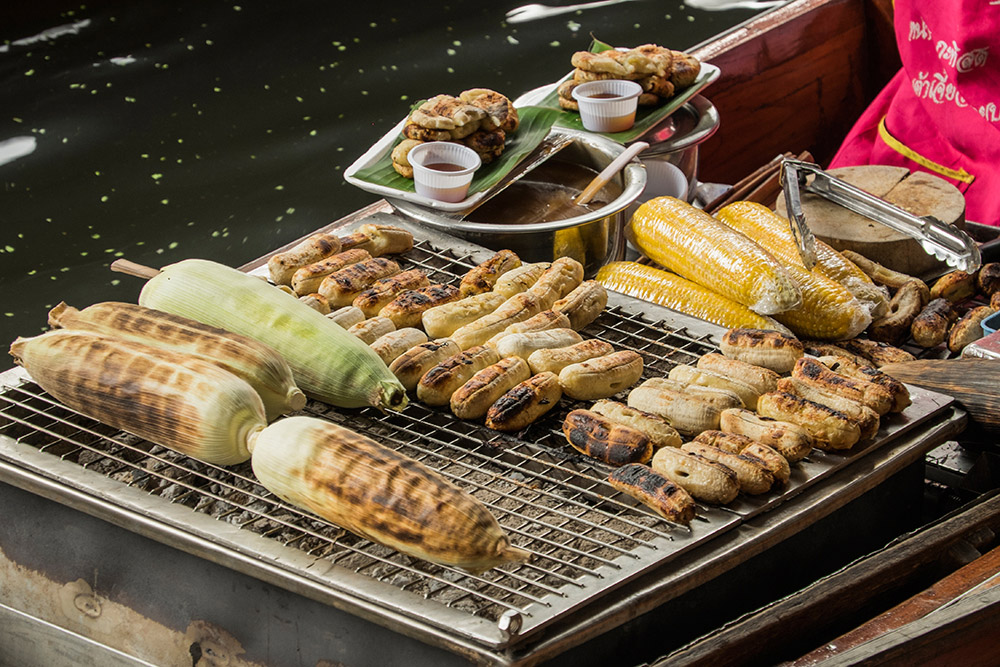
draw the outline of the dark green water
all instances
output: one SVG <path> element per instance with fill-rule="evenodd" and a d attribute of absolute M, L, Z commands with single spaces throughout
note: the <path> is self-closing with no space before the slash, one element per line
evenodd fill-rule
<path fill-rule="evenodd" d="M 742 9 L 710 12 L 689 8 L 680 1 L 643 0 L 518 24 L 505 24 L 505 13 L 523 2 L 486 3 L 458 0 L 418 10 L 413 3 L 228 0 L 152 1 L 137 3 L 103 2 L 88 5 L 49 3 L 0 11 L 0 157 L 3 188 L 0 210 L 0 344 L 44 330 L 47 310 L 62 300 L 79 307 L 103 300 L 135 301 L 142 281 L 109 271 L 108 265 L 119 256 L 157 267 L 189 257 L 203 257 L 238 266 L 377 199 L 343 181 L 343 170 L 409 111 L 410 102 L 440 93 L 456 94 L 469 87 L 489 87 L 514 96 L 557 79 L 568 70 L 571 53 L 588 47 L 592 35 L 619 46 L 651 42 L 687 50 L 762 10 Z"/>

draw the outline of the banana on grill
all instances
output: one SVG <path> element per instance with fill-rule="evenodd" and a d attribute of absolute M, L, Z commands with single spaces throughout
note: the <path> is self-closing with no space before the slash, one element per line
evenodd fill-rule
<path fill-rule="evenodd" d="M 708 288 L 665 270 L 631 261 L 610 262 L 599 269 L 595 280 L 608 289 L 660 305 L 724 327 L 742 327 L 790 332 L 787 328 L 771 317 L 756 313 L 746 306 Z"/>
<path fill-rule="evenodd" d="M 608 480 L 613 487 L 640 501 L 666 519 L 677 523 L 688 524 L 694 518 L 696 510 L 694 499 L 683 489 L 645 464 L 631 463 L 614 469 L 609 475 Z"/>
<path fill-rule="evenodd" d="M 829 391 L 853 400 L 869 407 L 881 416 L 889 412 L 893 405 L 894 401 L 892 396 L 886 388 L 872 382 L 842 375 L 831 370 L 816 359 L 809 357 L 803 357 L 797 361 L 792 371 L 792 377 L 808 381 Z"/>
<path fill-rule="evenodd" d="M 765 418 L 749 410 L 743 409 L 728 409 L 722 411 L 719 421 L 719 430 L 745 436 L 773 448 L 791 464 L 805 458 L 813 448 L 814 442 L 813 436 L 803 427 L 785 420 Z"/>
<path fill-rule="evenodd" d="M 743 305 L 760 314 L 770 315 L 791 310 L 802 303 L 802 293 L 783 265 L 769 252 L 753 241 L 701 210 L 681 200 L 671 197 L 658 197 L 643 203 L 633 216 L 626 229 L 629 240 L 643 253 L 661 266 Z"/>
<path fill-rule="evenodd" d="M 701 356 L 696 363 L 697 368 L 718 373 L 750 385 L 759 394 L 774 390 L 780 375 L 776 372 L 770 369 L 744 361 L 729 358 L 719 353 L 711 352 Z"/>
<path fill-rule="evenodd" d="M 602 399 L 597 401 L 591 406 L 590 410 L 615 422 L 635 429 L 643 433 L 653 444 L 656 449 L 667 446 L 676 447 L 682 445 L 682 439 L 677 431 L 664 419 L 654 414 L 630 407 L 623 403 L 607 399 Z"/>
<path fill-rule="evenodd" d="M 619 466 L 631 463 L 646 463 L 651 459 L 654 449 L 653 443 L 639 430 L 623 425 L 595 412 L 582 409 L 576 409 L 569 412 L 564 419 L 562 429 L 567 441 L 579 452 L 614 466 Z"/>
<path fill-rule="evenodd" d="M 660 385 L 651 384 L 647 381 L 632 389 L 627 396 L 627 406 L 662 417 L 675 429 L 683 435 L 693 435 L 705 430 L 718 429 L 721 410 L 718 406 L 684 392 Z"/>
<path fill-rule="evenodd" d="M 292 277 L 298 269 L 321 260 L 342 250 L 341 240 L 337 236 L 326 233 L 317 233 L 305 239 L 286 251 L 274 254 L 268 261 L 267 265 L 271 280 L 277 285 L 290 285 Z"/>
<path fill-rule="evenodd" d="M 505 563 L 528 561 L 529 553 L 512 545 L 506 533 L 488 509 L 475 497 L 444 479 L 440 474 L 421 463 L 356 432 L 321 419 L 303 416 L 282 419 L 255 434 L 250 443 L 254 473 L 263 486 L 283 500 L 309 511 L 363 537 L 418 558 L 478 573 Z"/>
<path fill-rule="evenodd" d="M 668 378 L 689 384 L 731 391 L 740 397 L 745 407 L 753 410 L 761 392 L 745 382 L 722 374 L 684 364 L 678 364 L 669 371 Z"/>
<path fill-rule="evenodd" d="M 771 370 L 777 373 L 787 373 L 793 368 L 796 361 L 804 355 L 804 345 L 794 336 L 778 332 L 744 328 L 734 328 L 725 332 L 720 343 L 720 351 L 725 357 L 742 361 Z"/>
<path fill-rule="evenodd" d="M 87 416 L 155 443 L 212 464 L 229 465 L 240 463 L 249 459 L 248 437 L 267 425 L 262 399 L 247 382 L 221 367 L 190 355 L 87 331 L 58 329 L 30 338 L 19 338 L 11 344 L 10 353 L 38 385 L 65 405 Z"/>
<path fill-rule="evenodd" d="M 735 499 L 740 489 L 736 473 L 726 466 L 698 455 L 683 451 L 678 448 L 667 447 L 657 450 L 651 461 L 651 468 L 687 491 L 694 499 L 713 504 L 725 505 Z"/>
<path fill-rule="evenodd" d="M 134 304 L 119 302 L 101 302 L 79 310 L 64 303 L 58 305 L 49 312 L 49 324 L 54 328 L 92 332 L 194 356 L 228 370 L 249 383 L 261 397 L 269 421 L 282 414 L 302 409 L 306 402 L 305 394 L 295 385 L 291 368 L 282 356 L 271 347 L 252 338 L 207 325 L 191 319 Z"/>
<path fill-rule="evenodd" d="M 682 445 L 680 450 L 714 461 L 731 469 L 736 475 L 740 491 L 749 495 L 759 495 L 767 492 L 774 486 L 774 477 L 763 462 L 746 454 L 733 454 L 713 446 L 698 442 L 690 442 Z"/>
<path fill-rule="evenodd" d="M 849 449 L 860 440 L 861 430 L 859 424 L 842 413 L 827 406 L 786 392 L 776 391 L 761 396 L 758 405 L 758 414 L 763 417 L 794 423 L 804 428 L 812 437 L 815 446 L 820 449 L 829 450 L 842 450 Z"/>
<path fill-rule="evenodd" d="M 459 289 L 463 297 L 492 291 L 499 278 L 506 273 L 521 266 L 521 260 L 514 252 L 508 249 L 504 249 L 497 252 L 488 259 L 469 270 L 460 280 Z"/>

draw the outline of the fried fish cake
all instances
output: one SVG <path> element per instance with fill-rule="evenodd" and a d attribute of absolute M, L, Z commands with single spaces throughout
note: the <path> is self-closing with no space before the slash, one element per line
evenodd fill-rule
<path fill-rule="evenodd" d="M 679 51 L 672 51 L 673 62 L 670 72 L 670 79 L 676 88 L 684 88 L 693 84 L 700 72 L 701 66 L 697 58 Z"/>
<path fill-rule="evenodd" d="M 427 100 L 411 113 L 410 120 L 423 128 L 435 130 L 453 130 L 468 123 L 481 120 L 486 116 L 486 112 L 482 109 L 467 103 L 451 95 L 441 94 Z"/>
<path fill-rule="evenodd" d="M 500 129 L 507 133 L 515 131 L 519 124 L 518 112 L 510 100 L 505 96 L 493 90 L 482 88 L 477 88 L 464 91 L 459 96 L 462 101 L 482 109 L 487 114 L 482 123 L 482 128 L 486 130 Z"/>
<path fill-rule="evenodd" d="M 406 178 L 413 178 L 413 169 L 407 157 L 410 150 L 423 142 L 411 139 L 404 139 L 394 147 L 391 153 L 391 158 L 393 167 L 397 173 Z"/>
<path fill-rule="evenodd" d="M 505 134 L 503 130 L 497 129 L 491 131 L 480 129 L 470 135 L 460 142 L 474 150 L 480 157 L 484 164 L 491 162 L 502 154 L 505 142 Z"/>
<path fill-rule="evenodd" d="M 447 141 L 452 139 L 451 131 L 447 130 L 436 130 L 423 127 L 413 122 L 407 122 L 403 128 L 402 133 L 405 138 L 420 141 Z"/>

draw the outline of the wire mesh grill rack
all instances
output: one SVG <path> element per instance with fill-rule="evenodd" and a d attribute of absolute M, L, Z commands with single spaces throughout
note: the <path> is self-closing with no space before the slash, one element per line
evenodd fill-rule
<path fill-rule="evenodd" d="M 280 500 L 256 482 L 248 463 L 226 468 L 202 463 L 75 413 L 52 399 L 18 369 L 0 375 L 0 457 L 10 457 L 10 446 L 22 466 L 27 459 L 43 473 L 86 490 L 95 475 L 134 490 L 112 501 L 159 513 L 159 518 L 180 530 L 191 530 L 193 517 L 234 528 L 207 538 L 260 559 L 294 550 L 294 557 L 277 559 L 300 576 L 376 604 L 391 604 L 396 611 L 485 643 L 502 644 L 511 637 L 496 628 L 513 628 L 523 637 L 753 516 L 792 498 L 805 487 L 831 474 L 851 458 L 818 452 L 796 465 L 792 479 L 786 488 L 761 498 L 741 498 L 725 508 L 701 506 L 690 527 L 670 523 L 606 484 L 609 468 L 568 447 L 560 427 L 566 412 L 584 406 L 564 398 L 556 409 L 518 434 L 500 434 L 476 422 L 459 420 L 448 411 L 412 402 L 404 412 L 384 414 L 374 409 L 339 410 L 311 400 L 303 412 L 347 426 L 424 463 L 483 502 L 498 519 L 515 545 L 532 552 L 529 563 L 502 566 L 478 575 L 412 558 L 357 536 Z M 643 354 L 646 377 L 663 375 L 678 363 L 694 363 L 700 355 L 716 349 L 709 333 L 655 319 L 656 308 L 616 295 L 608 309 L 582 333 Z M 402 262 L 426 270 L 432 282 L 453 282 L 483 258 L 443 244 L 420 239 Z M 904 419 L 871 444 L 875 447 L 893 431 L 908 428 Z M 358 575 L 346 584 L 341 572 Z M 45 463 L 59 460 L 58 470 Z"/>

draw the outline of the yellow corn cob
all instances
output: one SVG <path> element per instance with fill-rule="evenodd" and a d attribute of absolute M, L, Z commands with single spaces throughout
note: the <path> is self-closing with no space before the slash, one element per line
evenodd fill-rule
<path fill-rule="evenodd" d="M 773 214 L 769 217 L 767 207 L 747 202 L 738 202 L 721 209 L 716 215 L 722 223 L 768 247 L 783 264 L 788 273 L 799 286 L 803 302 L 796 308 L 775 315 L 775 319 L 787 326 L 797 335 L 818 340 L 843 340 L 856 337 L 871 323 L 871 313 L 847 288 L 826 276 L 818 267 L 811 271 L 806 269 L 790 234 L 783 234 L 774 228 L 783 219 Z"/>
<path fill-rule="evenodd" d="M 747 328 L 776 330 L 789 333 L 788 329 L 770 317 L 757 314 L 747 307 L 709 289 L 667 271 L 635 262 L 621 261 L 607 264 L 599 270 L 596 280 L 608 289 L 667 307 L 682 313 L 728 328 Z"/>
<path fill-rule="evenodd" d="M 258 278 L 218 263 L 206 260 L 188 259 L 165 267 L 143 287 L 138 301 L 142 305 L 168 312 L 251 337 L 274 348 L 284 357 L 292 369 L 296 384 L 308 395 L 337 407 L 354 408 L 369 405 L 401 411 L 407 403 L 405 390 L 386 365 L 369 346 L 323 315 L 295 299 L 290 299 Z"/>
<path fill-rule="evenodd" d="M 298 416 L 285 418 L 256 433 L 250 443 L 253 470 L 259 481 L 275 495 L 357 534 L 410 555 L 478 573 L 503 563 L 525 561 L 529 553 L 512 545 L 492 513 L 472 495 L 456 487 L 428 467 L 351 430 L 317 418 Z"/>
<path fill-rule="evenodd" d="M 791 234 L 789 221 L 762 204 L 742 200 L 726 206 L 717 213 L 717 217 L 727 225 L 743 233 L 769 249 L 778 259 L 788 264 L 797 264 L 804 267 L 797 246 Z M 886 293 L 881 289 L 856 265 L 823 241 L 816 239 L 815 245 L 816 263 L 814 270 L 844 286 L 868 309 L 874 319 L 883 315 L 888 311 L 888 299 Z"/>
<path fill-rule="evenodd" d="M 89 331 L 194 356 L 222 367 L 248 382 L 261 395 L 269 422 L 281 414 L 302 409 L 307 401 L 305 395 L 294 383 L 291 369 L 283 358 L 272 348 L 251 338 L 206 325 L 191 319 L 129 303 L 117 302 L 101 302 L 79 310 L 64 303 L 58 305 L 49 312 L 49 324 L 55 328 Z"/>
<path fill-rule="evenodd" d="M 801 303 L 800 291 L 779 261 L 766 250 L 743 235 L 722 224 L 710 215 L 678 199 L 671 197 L 659 197 L 642 204 L 633 216 L 626 230 L 630 241 L 642 252 L 664 268 L 746 306 L 755 312 L 768 315 L 793 309 Z"/>
<path fill-rule="evenodd" d="M 237 464 L 249 458 L 248 437 L 266 426 L 263 403 L 249 383 L 216 365 L 188 355 L 85 331 L 54 330 L 32 338 L 19 338 L 10 346 L 10 353 L 38 385 L 68 407 L 92 418 L 200 460 L 219 465 Z"/>

